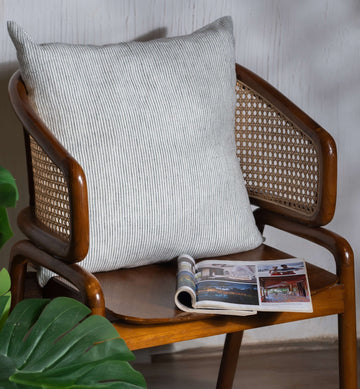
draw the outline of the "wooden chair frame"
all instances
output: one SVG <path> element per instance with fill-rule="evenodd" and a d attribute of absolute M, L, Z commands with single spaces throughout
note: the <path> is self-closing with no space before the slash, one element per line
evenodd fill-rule
<path fill-rule="evenodd" d="M 344 238 L 324 228 L 334 215 L 336 198 L 336 166 L 337 162 L 335 142 L 328 133 L 273 87 L 253 73 L 236 64 L 238 101 L 236 111 L 236 136 L 237 150 L 251 202 L 258 207 L 254 214 L 260 230 L 268 225 L 313 242 L 329 250 L 335 259 L 336 276 L 314 266 L 309 271 L 314 313 L 260 313 L 254 316 L 242 317 L 183 314 L 174 311 L 174 316 L 153 320 L 127 315 L 112 317 L 113 325 L 132 350 L 224 333 L 227 334 L 216 388 L 231 388 L 236 370 L 237 358 L 244 330 L 334 314 L 338 314 L 339 336 L 339 366 L 340 388 L 345 389 L 357 389 L 357 360 L 354 271 L 354 261 L 352 249 Z M 24 128 L 28 168 L 30 205 L 19 214 L 18 224 L 29 240 L 19 241 L 12 249 L 10 265 L 12 281 L 13 305 L 24 298 L 27 263 L 45 267 L 55 272 L 75 286 L 78 291 L 75 295 L 89 306 L 94 314 L 109 315 L 105 307 L 107 299 L 103 292 L 100 275 L 92 275 L 78 264 L 87 254 L 89 242 L 89 227 L 86 177 L 81 167 L 56 139 L 29 102 L 25 86 L 18 71 L 12 78 L 9 85 L 10 100 Z M 46 214 L 51 214 L 53 205 L 49 202 L 43 217 L 39 207 L 43 201 L 37 181 L 42 173 L 42 163 L 47 166 L 48 174 L 55 177 L 55 190 L 62 186 L 59 202 L 65 202 L 66 210 L 54 211 L 56 217 L 50 220 Z M 246 255 L 255 260 L 268 257 L 283 258 L 288 255 L 264 245 Z M 154 270 L 150 267 L 143 272 L 149 278 Z M 40 153 L 40 162 L 35 159 L 35 153 Z M 65 213 L 65 225 L 62 220 Z"/>

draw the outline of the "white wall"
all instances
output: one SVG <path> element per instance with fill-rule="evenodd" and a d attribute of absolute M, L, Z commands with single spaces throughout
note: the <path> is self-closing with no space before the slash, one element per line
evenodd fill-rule
<path fill-rule="evenodd" d="M 0 129 L 1 133 L 0 154 L 0 164 L 10 169 L 17 179 L 20 190 L 20 201 L 17 209 L 11 212 L 12 225 L 15 226 L 16 212 L 27 204 L 27 194 L 24 152 L 21 129 L 9 105 L 7 97 L 7 85 L 9 77 L 17 67 L 15 52 L 6 31 L 6 21 L 11 19 L 17 21 L 39 42 L 60 41 L 67 42 L 100 44 L 118 41 L 189 33 L 195 29 L 223 15 L 232 15 L 234 21 L 237 61 L 254 71 L 274 85 L 330 132 L 337 142 L 339 158 L 339 187 L 337 212 L 329 228 L 345 236 L 351 242 L 357 258 L 360 251 L 359 226 L 360 207 L 359 194 L 360 182 L 358 146 L 360 142 L 360 111 L 359 107 L 360 91 L 360 3 L 356 0 L 339 1 L 335 0 L 222 0 L 58 0 L 0 0 Z M 335 318 L 323 318 L 282 327 L 249 331 L 246 338 L 248 342 L 327 336 L 336 336 Z M 315 248 L 289 236 L 280 235 L 270 230 L 267 238 L 286 251 L 315 259 L 316 263 L 328 267 L 332 260 L 325 250 Z M 0 253 L 0 267 L 6 265 L 11 245 L 22 236 L 17 230 L 15 236 Z M 359 279 L 359 264 L 355 275 Z"/>

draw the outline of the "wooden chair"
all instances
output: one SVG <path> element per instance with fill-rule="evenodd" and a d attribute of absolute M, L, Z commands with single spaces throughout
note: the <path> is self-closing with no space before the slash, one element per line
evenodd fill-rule
<path fill-rule="evenodd" d="M 28 263 L 37 266 L 41 265 L 59 274 L 67 283 L 57 278 L 52 279 L 44 289 L 44 295 L 59 293 L 79 298 L 91 308 L 94 314 L 106 315 L 132 350 L 225 333 L 227 334 L 216 388 L 232 388 L 243 330 L 329 315 L 337 314 L 339 327 L 339 360 L 340 388 L 355 389 L 357 385 L 356 358 L 356 329 L 353 251 L 344 238 L 323 228 L 334 216 L 336 195 L 336 146 L 330 135 L 273 87 L 242 66 L 236 64 L 237 80 L 237 99 L 235 135 L 238 154 L 251 202 L 258 207 L 255 212 L 256 221 L 261 231 L 267 225 L 303 238 L 324 247 L 332 253 L 336 266 L 336 275 L 309 263 L 308 270 L 314 310 L 313 313 L 260 313 L 254 316 L 241 317 L 190 314 L 177 310 L 173 300 L 176 278 L 176 264 L 172 262 L 91 275 L 78 264 L 87 253 L 89 241 L 89 229 L 86 178 L 81 167 L 53 136 L 29 103 L 25 87 L 18 71 L 11 79 L 9 88 L 11 102 L 24 127 L 29 179 L 30 205 L 19 214 L 18 224 L 28 239 L 14 245 L 11 255 L 11 266 L 13 305 L 24 297 L 26 268 Z M 285 258 L 292 256 L 264 244 L 256 250 L 220 258 L 252 260 Z"/>

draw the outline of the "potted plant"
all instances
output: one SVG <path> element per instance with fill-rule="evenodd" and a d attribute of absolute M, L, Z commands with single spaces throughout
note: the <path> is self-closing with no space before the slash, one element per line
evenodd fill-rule
<path fill-rule="evenodd" d="M 29 299 L 19 302 L 8 317 L 10 302 L 10 277 L 4 268 L 0 273 L 0 387 L 5 389 L 20 388 L 72 388 L 76 389 L 95 388 L 122 388 L 126 389 L 147 388 L 143 376 L 132 368 L 129 362 L 134 356 L 108 320 L 102 316 L 92 315 L 90 309 L 76 300 L 62 297 L 53 300 L 41 299 Z M 15 181 L 6 169 L 0 168 L 0 248 L 12 234 L 5 209 L 10 206 L 15 206 L 18 196 Z"/>

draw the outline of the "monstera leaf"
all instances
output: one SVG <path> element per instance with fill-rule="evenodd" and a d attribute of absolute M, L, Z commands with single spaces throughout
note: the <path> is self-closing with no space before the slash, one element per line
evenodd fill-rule
<path fill-rule="evenodd" d="M 2 269 L 0 272 L 0 331 L 3 326 L 8 316 L 8 315 L 10 308 L 11 300 L 10 289 L 11 283 L 9 274 L 6 269 Z"/>
<path fill-rule="evenodd" d="M 109 321 L 103 317 L 90 314 L 90 309 L 73 299 L 61 297 L 51 301 L 43 299 L 34 299 L 24 300 L 17 305 L 9 317 L 0 333 L 0 387 L 5 389 L 22 388 L 72 388 L 76 389 L 95 388 L 122 388 L 126 389 L 147 388 L 142 375 L 131 367 L 128 361 L 133 359 L 133 355 L 129 350 Z"/>
<path fill-rule="evenodd" d="M 0 166 L 0 249 L 4 244 L 12 235 L 12 231 L 9 224 L 7 212 L 6 208 L 11 207 L 15 207 L 16 203 L 18 199 L 18 192 L 16 184 L 14 179 L 9 171 L 4 168 Z"/>

